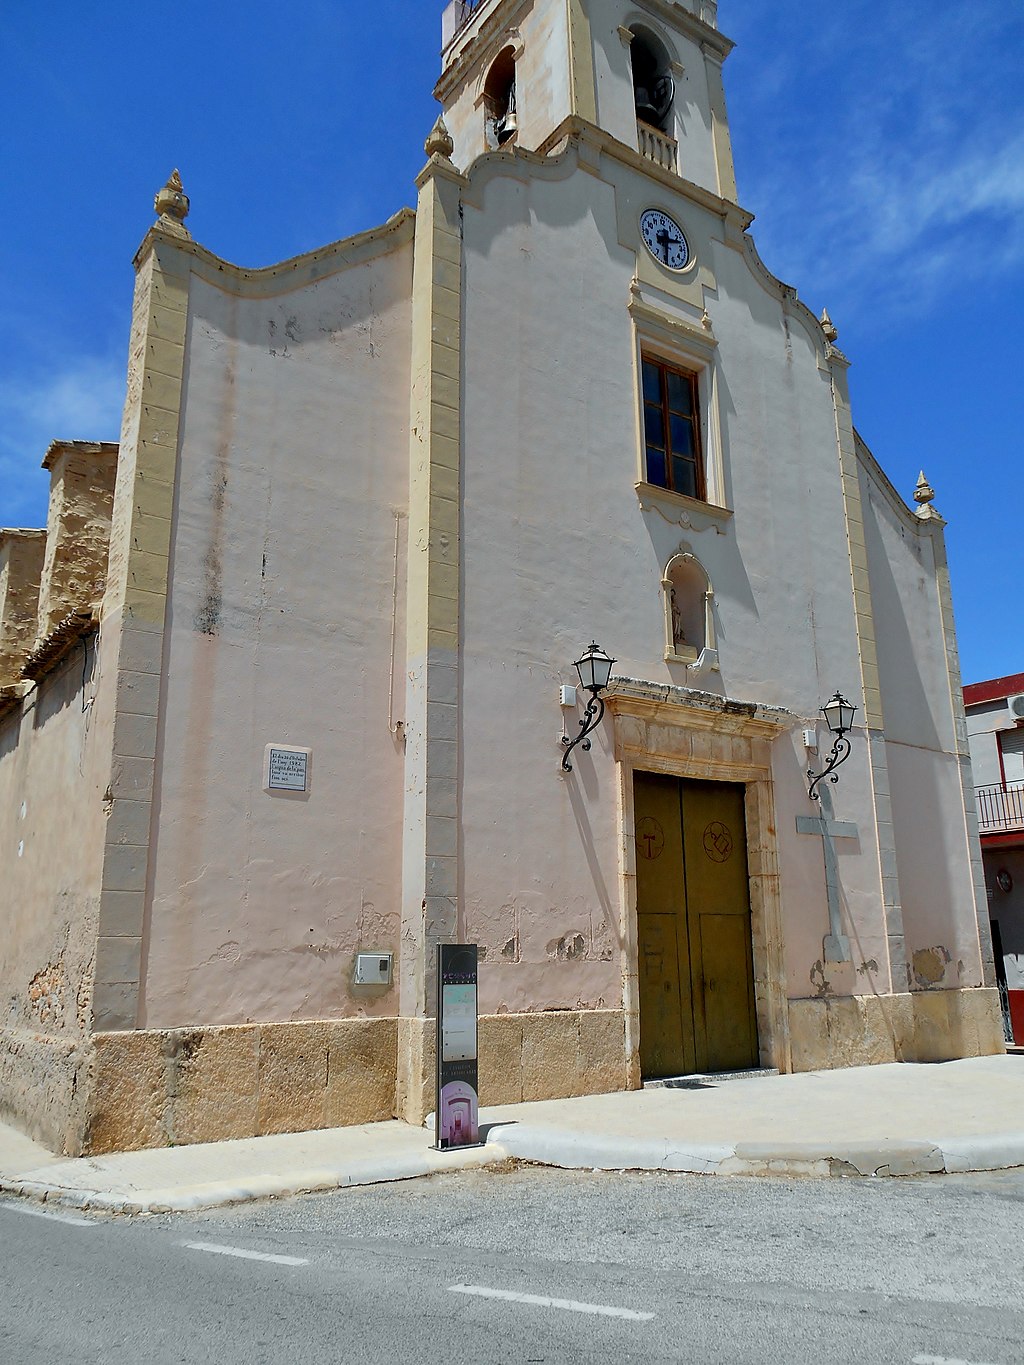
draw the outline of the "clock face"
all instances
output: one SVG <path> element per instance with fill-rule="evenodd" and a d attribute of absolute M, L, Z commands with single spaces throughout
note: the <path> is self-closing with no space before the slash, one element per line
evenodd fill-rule
<path fill-rule="evenodd" d="M 642 214 L 640 221 L 641 233 L 647 248 L 658 262 L 670 270 L 682 271 L 690 262 L 690 248 L 681 227 L 667 213 L 651 208 Z"/>

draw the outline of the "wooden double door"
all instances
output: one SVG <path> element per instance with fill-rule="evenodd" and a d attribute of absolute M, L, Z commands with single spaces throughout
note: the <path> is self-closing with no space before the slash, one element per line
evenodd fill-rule
<path fill-rule="evenodd" d="M 654 1077 L 754 1068 L 758 1062 L 743 786 L 724 783 L 692 781 L 638 772 L 634 773 L 640 1001 L 640 1056 L 643 1076 Z"/>

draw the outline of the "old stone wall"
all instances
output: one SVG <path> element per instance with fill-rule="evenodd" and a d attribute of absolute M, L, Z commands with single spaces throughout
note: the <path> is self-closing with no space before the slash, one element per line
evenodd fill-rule
<path fill-rule="evenodd" d="M 75 441 L 51 443 L 43 463 L 51 475 L 46 548 L 39 598 L 37 637 L 44 640 L 69 613 L 99 608 L 105 590 L 112 504 L 119 446 L 115 443 Z"/>
<path fill-rule="evenodd" d="M 0 687 L 16 685 L 21 682 L 21 670 L 36 637 L 39 595 L 46 541 L 45 530 L 0 530 Z"/>
<path fill-rule="evenodd" d="M 92 704 L 99 672 L 100 637 L 94 634 L 78 642 L 55 668 L 40 679 L 19 704 L 0 719 L 0 1115 L 58 1151 L 78 1152 L 88 1115 L 91 994 L 105 814 L 104 791 L 109 770 L 109 749 Z"/>
<path fill-rule="evenodd" d="M 96 1034 L 96 1104 L 86 1141 L 87 1152 L 99 1153 L 359 1124 L 390 1119 L 396 1113 L 413 1123 L 422 1123 L 434 1104 L 434 1033 L 432 1021 L 384 1017 Z M 627 1087 L 622 1011 L 559 1011 L 534 1014 L 483 1016 L 479 1020 L 480 1098 L 484 1105 L 616 1091 Z M 423 1084 L 414 1095 L 396 1096 L 399 1027 L 411 1025 L 418 1027 Z"/>

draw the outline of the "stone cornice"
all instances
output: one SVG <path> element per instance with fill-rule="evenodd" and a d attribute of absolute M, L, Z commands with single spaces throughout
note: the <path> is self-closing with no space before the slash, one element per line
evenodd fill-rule
<path fill-rule="evenodd" d="M 47 471 L 62 454 L 74 454 L 105 457 L 116 461 L 119 449 L 119 442 L 98 442 L 83 440 L 55 440 L 50 443 L 43 459 L 41 467 Z"/>
<path fill-rule="evenodd" d="M 710 54 L 720 61 L 724 61 L 735 47 L 735 43 L 696 15 L 673 0 L 637 0 L 638 8 L 645 8 L 662 20 L 667 25 L 675 27 L 697 43 L 706 54 Z"/>
<path fill-rule="evenodd" d="M 709 354 L 717 348 L 718 342 L 709 328 L 655 306 L 638 295 L 631 298 L 627 306 L 630 314 L 637 322 L 667 333 L 684 344 L 698 349 Z"/>
<path fill-rule="evenodd" d="M 743 702 L 670 684 L 661 684 L 623 677 L 613 677 L 605 697 L 608 708 L 614 715 L 629 715 L 698 729 L 741 734 L 750 737 L 772 739 L 799 724 L 799 718 L 783 708 L 766 707 L 752 702 Z"/>
<path fill-rule="evenodd" d="M 435 153 L 429 159 L 415 180 L 416 189 L 420 191 L 428 181 L 434 178 L 446 179 L 450 182 L 462 186 L 468 183 L 467 178 L 454 164 L 449 158 Z"/>
<path fill-rule="evenodd" d="M 712 528 L 719 534 L 724 534 L 724 526 L 735 516 L 732 509 L 715 505 L 642 481 L 634 485 L 642 511 L 654 510 L 665 521 L 682 529 L 698 532 Z"/>
<path fill-rule="evenodd" d="M 675 194 L 680 194 L 735 226 L 742 234 L 754 222 L 754 216 L 736 204 L 658 165 L 596 125 L 574 115 L 566 118 L 537 149 L 537 154 L 543 157 L 551 156 L 558 144 L 566 141 L 608 156 L 664 186 Z"/>
<path fill-rule="evenodd" d="M 405 207 L 381 225 L 267 267 L 248 269 L 227 261 L 193 240 L 169 234 L 158 223 L 149 229 L 133 261 L 137 271 L 156 246 L 166 246 L 181 254 L 192 258 L 192 270 L 207 282 L 227 292 L 268 297 L 329 276 L 349 267 L 386 254 L 412 242 L 415 223 L 415 211 Z"/>
<path fill-rule="evenodd" d="M 46 528 L 0 528 L 0 546 L 7 541 L 46 538 Z"/>

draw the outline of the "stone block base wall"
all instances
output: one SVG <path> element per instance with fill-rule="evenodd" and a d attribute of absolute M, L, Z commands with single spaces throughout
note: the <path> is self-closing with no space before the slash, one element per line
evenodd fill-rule
<path fill-rule="evenodd" d="M 789 1006 L 792 1069 L 796 1072 L 898 1062 L 934 1062 L 1002 1053 L 1004 1048 L 998 992 L 987 988 L 906 993 L 889 996 L 831 997 L 791 1000 Z"/>
<path fill-rule="evenodd" d="M 92 1081 L 92 1047 L 86 1039 L 62 1038 L 18 1030 L 0 1029 L 0 1121 L 8 1122 L 57 1153 L 75 1155 L 80 1154 L 87 1125 Z"/>
<path fill-rule="evenodd" d="M 90 1154 L 238 1138 L 372 1122 L 398 1117 L 420 1125 L 434 1108 L 434 1025 L 432 1019 L 384 1019 L 317 1021 L 159 1031 L 114 1032 L 95 1035 L 93 1111 L 81 1149 Z M 574 1011 L 538 1014 L 484 1016 L 480 1020 L 480 1091 L 483 1105 L 612 1091 L 627 1088 L 624 1018 L 622 1011 Z"/>
<path fill-rule="evenodd" d="M 55 1150 L 77 1155 L 205 1142 L 373 1122 L 397 1117 L 421 1125 L 434 1106 L 434 1022 L 426 1019 L 384 1018 L 300 1022 L 95 1034 L 91 1045 L 0 1031 L 0 1118 L 8 1119 Z M 794 1072 L 896 1062 L 932 1062 L 1004 1051 L 998 993 L 988 988 L 877 996 L 818 998 L 788 1002 Z M 485 1015 L 479 1020 L 480 1103 L 492 1105 L 620 1091 L 631 1087 L 622 1010 Z"/>
<path fill-rule="evenodd" d="M 162 1031 L 115 1032 L 95 1035 L 95 1079 L 93 1113 L 83 1147 L 88 1154 L 223 1140 L 373 1122 L 393 1117 L 396 1077 L 397 1019 L 386 1018 L 245 1025 Z"/>
<path fill-rule="evenodd" d="M 605 1010 L 486 1015 L 479 1018 L 478 1046 L 480 1103 L 484 1106 L 619 1091 L 630 1087 L 625 1045 L 625 1017 L 623 1011 Z M 435 1102 L 434 1020 L 399 1019 L 399 1079 L 395 1113 L 407 1122 L 420 1125 L 433 1110 Z"/>

